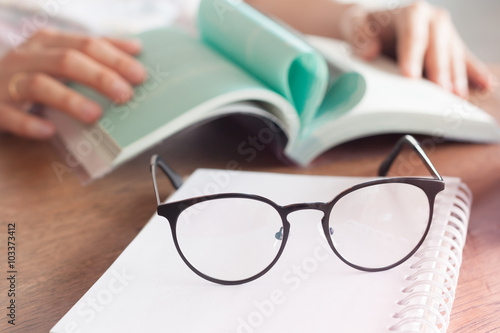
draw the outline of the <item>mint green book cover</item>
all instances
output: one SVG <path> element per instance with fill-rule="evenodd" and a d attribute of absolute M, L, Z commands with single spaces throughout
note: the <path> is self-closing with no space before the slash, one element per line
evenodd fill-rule
<path fill-rule="evenodd" d="M 136 87 L 133 99 L 125 105 L 117 105 L 103 96 L 85 87 L 78 87 L 78 89 L 100 103 L 105 111 L 99 122 L 100 126 L 114 139 L 119 146 L 124 147 L 147 135 L 203 102 L 220 95 L 239 90 L 250 89 L 266 89 L 263 84 L 197 40 L 180 31 L 169 29 L 161 29 L 147 32 L 139 36 L 143 44 L 143 52 L 137 57 L 146 67 L 148 74 L 148 80 L 140 86 Z"/>
<path fill-rule="evenodd" d="M 137 36 L 143 44 L 143 50 L 137 58 L 145 65 L 149 73 L 147 82 L 135 88 L 134 98 L 126 104 L 118 105 L 91 89 L 77 84 L 71 84 L 75 89 L 100 103 L 105 111 L 99 122 L 100 127 L 123 149 L 196 107 L 219 96 L 240 91 L 261 90 L 273 91 L 288 100 L 293 107 L 301 124 L 310 122 L 321 105 L 328 85 L 328 68 L 325 60 L 318 52 L 300 38 L 243 2 L 220 0 L 203 0 L 200 5 L 198 19 L 200 38 L 194 37 L 178 29 L 170 27 L 146 32 Z"/>
<path fill-rule="evenodd" d="M 200 5 L 198 19 L 198 25 L 203 40 L 263 82 L 290 101 L 298 113 L 303 123 L 311 119 L 321 103 L 326 91 L 328 80 L 328 68 L 325 60 L 319 53 L 303 40 L 285 28 L 248 5 L 241 1 L 237 2 L 221 0 L 203 0 Z"/>

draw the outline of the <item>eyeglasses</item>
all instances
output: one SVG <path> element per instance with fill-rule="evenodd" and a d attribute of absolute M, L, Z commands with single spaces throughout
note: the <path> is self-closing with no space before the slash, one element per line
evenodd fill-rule
<path fill-rule="evenodd" d="M 406 135 L 399 140 L 379 170 L 379 176 L 385 177 L 404 145 L 408 145 L 415 151 L 434 178 L 400 177 L 391 177 L 368 181 L 344 190 L 328 202 L 299 203 L 281 206 L 262 196 L 242 193 L 223 193 L 192 198 L 161 204 L 157 185 L 156 174 L 157 166 L 162 170 L 177 190 L 182 184 L 182 179 L 157 154 L 151 158 L 151 169 L 154 188 L 158 205 L 157 213 L 166 218 L 170 224 L 174 244 L 181 258 L 190 269 L 202 278 L 219 284 L 230 285 L 247 283 L 260 277 L 269 271 L 278 260 L 284 250 L 290 231 L 290 225 L 287 216 L 293 212 L 304 210 L 319 210 L 324 214 L 321 220 L 322 230 L 331 250 L 346 264 L 358 270 L 376 272 L 390 269 L 399 265 L 412 256 L 423 242 L 431 226 L 435 196 L 446 187 L 443 180 L 413 136 Z"/>

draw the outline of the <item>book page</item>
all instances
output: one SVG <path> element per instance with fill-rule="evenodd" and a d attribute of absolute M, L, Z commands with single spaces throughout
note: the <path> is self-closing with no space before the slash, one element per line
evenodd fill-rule
<path fill-rule="evenodd" d="M 291 158 L 302 164 L 307 164 L 322 152 L 332 147 L 348 141 L 373 135 L 394 133 L 407 134 L 422 134 L 436 136 L 440 142 L 445 139 L 464 140 L 476 142 L 500 142 L 500 131 L 498 125 L 493 117 L 469 102 L 447 91 L 426 79 L 414 79 L 403 77 L 399 72 L 396 64 L 389 59 L 381 57 L 372 62 L 365 62 L 353 56 L 342 42 L 312 36 L 309 41 L 332 61 L 348 63 L 362 78 L 353 77 L 339 83 L 339 87 L 333 86 L 325 98 L 324 103 L 308 127 L 302 131 L 300 140 L 295 141 L 295 145 L 287 147 L 287 152 Z M 364 93 L 358 96 L 356 91 Z M 342 95 L 348 96 L 343 100 Z"/>
<path fill-rule="evenodd" d="M 198 24 L 201 36 L 203 40 L 280 94 L 293 104 L 300 116 L 302 123 L 307 123 L 321 103 L 328 84 L 328 67 L 322 56 L 313 48 L 295 34 L 242 1 L 214 0 L 203 0 L 200 5 L 198 17 Z"/>

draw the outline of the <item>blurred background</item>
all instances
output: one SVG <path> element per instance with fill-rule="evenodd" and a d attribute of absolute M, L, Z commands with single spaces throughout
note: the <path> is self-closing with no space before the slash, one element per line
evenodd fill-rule
<path fill-rule="evenodd" d="M 22 8 L 38 2 L 43 7 L 55 2 L 60 3 L 58 10 L 68 18 L 76 22 L 80 21 L 83 13 L 91 12 L 90 15 L 85 15 L 85 25 L 100 27 L 96 31 L 127 33 L 133 34 L 175 21 L 186 26 L 192 25 L 192 18 L 196 12 L 199 0 L 82 0 L 78 1 L 46 0 L 0 0 L 0 10 L 3 5 Z M 432 4 L 448 9 L 460 35 L 471 50 L 480 58 L 487 62 L 500 62 L 500 0 L 426 0 Z M 356 2 L 372 8 L 387 9 L 405 5 L 414 1 L 412 0 L 336 0 L 348 3 Z M 9 21 L 10 12 L 0 12 L 0 29 L 2 20 Z M 138 11 L 149 14 L 141 20 L 136 15 Z M 105 9 L 98 12 L 91 10 L 96 6 Z M 0 34 L 0 41 L 5 38 L 4 34 Z"/>

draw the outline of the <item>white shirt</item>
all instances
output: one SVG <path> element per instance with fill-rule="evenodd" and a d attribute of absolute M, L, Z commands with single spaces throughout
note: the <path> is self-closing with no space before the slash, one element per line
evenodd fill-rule
<path fill-rule="evenodd" d="M 47 27 L 55 27 L 72 31 L 85 31 L 91 34 L 113 36 L 130 36 L 144 31 L 169 25 L 175 23 L 183 25 L 192 25 L 193 18 L 200 0 L 0 0 L 0 54 L 24 41 L 36 30 Z"/>

